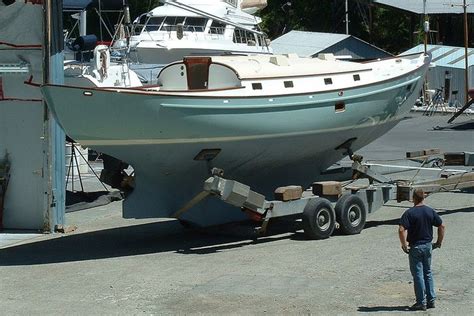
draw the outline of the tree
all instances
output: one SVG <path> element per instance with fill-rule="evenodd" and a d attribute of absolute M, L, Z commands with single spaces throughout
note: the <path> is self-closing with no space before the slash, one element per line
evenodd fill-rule
<path fill-rule="evenodd" d="M 270 0 L 268 6 L 260 14 L 263 20 L 262 27 L 270 38 L 275 38 L 286 32 L 293 30 L 338 33 L 345 33 L 345 15 L 344 0 L 295 0 L 291 1 L 283 0 Z M 408 48 L 411 42 L 410 25 L 410 14 L 397 10 L 384 8 L 377 6 L 371 8 L 369 2 L 350 0 L 349 5 L 350 34 L 393 53 L 397 53 Z M 372 20 L 368 21 L 368 14 L 372 13 Z"/>

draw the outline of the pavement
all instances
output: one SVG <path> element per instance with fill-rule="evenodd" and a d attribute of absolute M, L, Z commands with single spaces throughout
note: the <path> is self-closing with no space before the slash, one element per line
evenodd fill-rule
<path fill-rule="evenodd" d="M 391 202 L 370 216 L 364 230 L 359 235 L 345 236 L 337 233 L 327 240 L 309 241 L 304 238 L 300 222 L 292 220 L 276 220 L 270 223 L 268 236 L 256 238 L 253 224 L 241 223 L 206 229 L 184 229 L 177 221 L 166 219 L 144 220 L 121 219 L 121 201 L 90 209 L 66 213 L 68 224 L 79 226 L 76 231 L 66 234 L 41 235 L 0 245 L 0 315 L 28 315 L 37 314 L 60 315 L 122 315 L 126 314 L 167 315 L 202 314 L 267 315 L 346 315 L 371 313 L 384 314 L 412 313 L 405 310 L 413 303 L 414 295 L 407 257 L 400 248 L 397 233 L 398 219 L 411 204 Z M 438 300 L 435 309 L 417 313 L 433 315 L 474 315 L 474 236 L 471 231 L 474 224 L 474 194 L 459 192 L 432 194 L 425 202 L 438 210 L 446 226 L 446 236 L 442 248 L 433 252 L 433 268 Z M 403 158 L 406 151 L 440 147 L 443 151 L 474 151 L 474 131 L 432 131 L 432 127 L 446 121 L 447 117 L 424 117 L 417 115 L 403 121 L 392 131 L 358 152 L 367 158 L 389 162 Z"/>

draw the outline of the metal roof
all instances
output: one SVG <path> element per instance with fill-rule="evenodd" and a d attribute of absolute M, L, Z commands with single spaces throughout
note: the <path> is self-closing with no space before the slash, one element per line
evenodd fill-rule
<path fill-rule="evenodd" d="M 432 62 L 437 66 L 449 67 L 452 68 L 465 69 L 465 51 L 464 47 L 457 47 L 437 45 L 428 45 L 426 50 L 432 54 Z M 401 54 L 403 55 L 413 53 L 424 52 L 424 45 L 420 44 Z M 474 66 L 474 48 L 468 48 L 468 63 L 469 67 Z"/>
<path fill-rule="evenodd" d="M 463 13 L 463 0 L 426 0 L 426 14 L 456 14 Z M 419 14 L 423 14 L 424 0 L 373 0 L 374 3 L 377 3 L 402 9 L 403 10 L 413 12 Z M 467 0 L 467 13 L 474 13 L 474 0 Z"/>
<path fill-rule="evenodd" d="M 349 37 L 351 35 L 330 33 L 313 32 L 299 31 L 291 31 L 274 40 L 271 42 L 271 46 L 275 54 L 284 54 L 290 52 L 295 53 L 303 57 L 309 57 Z"/>

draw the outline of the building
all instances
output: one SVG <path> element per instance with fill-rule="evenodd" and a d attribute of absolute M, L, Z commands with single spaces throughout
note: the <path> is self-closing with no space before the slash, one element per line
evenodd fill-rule
<path fill-rule="evenodd" d="M 275 54 L 282 54 L 295 53 L 302 57 L 315 57 L 321 53 L 331 53 L 343 59 L 348 59 L 361 60 L 383 58 L 392 56 L 391 54 L 354 36 L 342 34 L 314 32 L 298 31 L 291 31 L 272 41 L 271 45 Z"/>
<path fill-rule="evenodd" d="M 45 82 L 60 83 L 62 79 L 63 57 L 61 53 L 62 41 L 62 30 L 59 26 L 57 7 L 48 9 L 47 13 L 56 31 L 51 33 L 51 40 L 46 41 L 46 30 L 43 26 L 45 12 L 42 1 L 2 1 L 0 5 L 0 22 L 2 26 L 0 34 L 0 165 L 10 165 L 8 172 L 9 178 L 8 187 L 0 190 L 0 228 L 43 231 L 53 231 L 56 227 L 64 224 L 65 176 L 64 147 L 64 133 L 57 123 L 43 101 L 39 88 L 34 85 Z"/>
<path fill-rule="evenodd" d="M 429 89 L 443 88 L 446 86 L 445 82 L 446 78 L 450 80 L 450 88 L 448 92 L 450 97 L 449 101 L 453 101 L 456 97 L 463 105 L 466 96 L 465 89 L 465 47 L 457 47 L 437 45 L 427 45 L 427 52 L 432 53 L 432 62 L 434 66 L 428 71 L 428 81 Z M 469 87 L 474 87 L 474 48 L 468 48 L 468 57 Z M 425 45 L 421 44 L 403 53 L 402 55 L 423 52 Z"/>

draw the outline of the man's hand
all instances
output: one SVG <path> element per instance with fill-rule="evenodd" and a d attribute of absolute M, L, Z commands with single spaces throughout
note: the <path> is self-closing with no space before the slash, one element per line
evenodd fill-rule
<path fill-rule="evenodd" d="M 402 245 L 401 247 L 403 251 L 407 254 L 409 254 L 409 248 L 407 244 L 402 244 Z"/>
<path fill-rule="evenodd" d="M 441 243 L 437 242 L 432 244 L 432 248 L 433 250 L 439 248 L 441 248 Z"/>

